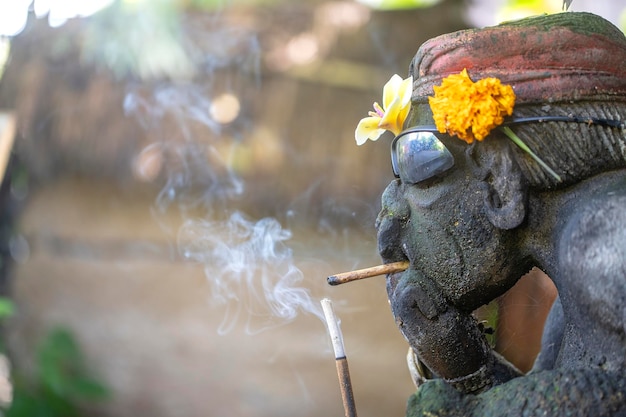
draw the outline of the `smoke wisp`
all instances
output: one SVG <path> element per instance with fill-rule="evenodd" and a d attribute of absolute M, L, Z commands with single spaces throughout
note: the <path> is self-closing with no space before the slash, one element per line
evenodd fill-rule
<path fill-rule="evenodd" d="M 135 118 L 141 127 L 149 132 L 152 142 L 143 150 L 145 160 L 160 164 L 159 176 L 164 183 L 156 200 L 156 215 L 164 214 L 173 209 L 182 214 L 183 222 L 177 232 L 177 248 L 182 258 L 202 266 L 208 283 L 207 300 L 225 312 L 217 331 L 224 335 L 243 322 L 247 333 L 254 334 L 266 329 L 291 322 L 301 313 L 313 314 L 323 320 L 323 315 L 318 300 L 314 300 L 308 288 L 303 287 L 304 275 L 295 263 L 293 253 L 287 244 L 292 234 L 276 218 L 251 219 L 237 207 L 243 205 L 239 198 L 245 194 L 246 184 L 234 168 L 236 151 L 254 121 L 252 115 L 246 112 L 246 94 L 259 83 L 259 67 L 260 47 L 255 34 L 222 26 L 215 20 L 200 19 L 196 21 L 187 19 L 185 28 L 189 36 L 178 35 L 182 47 L 195 65 L 195 75 L 193 79 L 130 85 L 123 104 L 126 116 Z"/>
<path fill-rule="evenodd" d="M 223 334 L 231 330 L 243 318 L 246 323 L 246 331 L 251 334 L 294 320 L 300 312 L 310 313 L 322 318 L 323 316 L 318 302 L 314 302 L 308 289 L 299 286 L 304 278 L 300 269 L 294 264 L 292 250 L 286 245 L 286 241 L 291 238 L 291 232 L 283 228 L 277 220 L 269 217 L 256 221 L 248 219 L 240 212 L 235 211 L 225 221 L 187 220 L 179 231 L 178 244 L 182 257 L 202 264 L 210 287 L 210 301 L 216 304 L 224 306 L 226 310 L 225 316 L 217 332 Z"/>

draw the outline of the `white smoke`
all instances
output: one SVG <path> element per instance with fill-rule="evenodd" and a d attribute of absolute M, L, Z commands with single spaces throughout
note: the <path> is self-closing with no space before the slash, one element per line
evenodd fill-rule
<path fill-rule="evenodd" d="M 257 221 L 246 219 L 242 213 L 236 211 L 225 221 L 189 220 L 180 228 L 178 239 L 178 246 L 184 258 L 203 264 L 206 276 L 211 288 L 210 301 L 226 307 L 226 314 L 218 330 L 221 335 L 231 330 L 242 318 L 246 323 L 246 331 L 252 334 L 294 320 L 300 312 L 310 313 L 322 318 L 322 312 L 318 302 L 314 302 L 308 289 L 301 287 L 303 276 L 301 270 L 294 265 L 292 250 L 286 246 L 286 241 L 291 238 L 291 232 L 283 228 L 275 218 L 264 218 Z"/>
<path fill-rule="evenodd" d="M 164 161 L 164 169 L 165 184 L 157 199 L 157 209 L 165 213 L 173 204 L 185 209 L 202 207 L 208 210 L 218 204 L 222 205 L 243 193 L 244 185 L 241 179 L 232 171 L 229 161 L 217 152 L 215 145 L 221 140 L 222 127 L 210 114 L 212 100 L 210 91 L 194 83 L 176 84 L 168 83 L 154 87 L 151 92 L 140 89 L 131 89 L 127 92 L 124 102 L 125 115 L 134 117 L 144 129 L 150 132 L 157 145 Z M 196 138 L 198 132 L 203 133 L 203 141 Z"/>
<path fill-rule="evenodd" d="M 184 220 L 177 234 L 177 247 L 183 259 L 197 263 L 203 267 L 209 288 L 207 298 L 210 303 L 226 311 L 217 332 L 224 334 L 234 329 L 237 324 L 244 323 L 245 331 L 251 334 L 292 321 L 301 313 L 313 314 L 324 319 L 319 301 L 313 299 L 309 289 L 303 287 L 303 273 L 295 264 L 292 250 L 287 245 L 292 233 L 275 218 L 251 219 L 235 208 L 245 191 L 245 183 L 233 168 L 228 148 L 235 150 L 251 120 L 243 120 L 248 114 L 221 123 L 215 109 L 220 97 L 243 102 L 243 90 L 258 84 L 260 47 L 255 34 L 223 26 L 216 21 L 202 19 L 196 22 L 187 20 L 187 30 L 194 31 L 199 42 L 183 36 L 185 49 L 197 65 L 198 79 L 166 81 L 150 85 L 135 84 L 130 86 L 124 102 L 125 114 L 135 118 L 155 142 L 144 149 L 162 159 L 162 177 L 164 184 L 156 200 L 157 216 L 173 209 L 181 213 Z M 224 85 L 231 87 L 225 92 Z"/>
<path fill-rule="evenodd" d="M 301 287 L 304 273 L 295 265 L 292 250 L 286 245 L 292 234 L 274 218 L 250 219 L 240 211 L 232 208 L 245 189 L 244 181 L 231 169 L 230 161 L 216 150 L 216 145 L 230 137 L 222 134 L 222 126 L 213 119 L 210 113 L 211 93 L 197 86 L 176 84 L 162 86 L 151 91 L 133 90 L 128 92 L 124 104 L 125 114 L 135 117 L 143 127 L 154 134 L 157 142 L 145 149 L 152 149 L 157 143 L 164 160 L 164 185 L 156 200 L 157 213 L 163 214 L 173 208 L 179 210 L 185 219 L 177 234 L 177 245 L 182 258 L 203 265 L 209 288 L 207 298 L 211 304 L 225 308 L 224 317 L 218 329 L 220 335 L 229 332 L 239 323 L 245 323 L 245 331 L 251 334 L 292 321 L 301 313 L 311 313 L 323 318 L 318 301 L 314 301 L 308 289 Z M 198 131 L 203 133 L 202 141 L 197 139 Z M 218 213 L 231 212 L 226 218 Z M 166 120 L 172 125 L 165 128 Z"/>

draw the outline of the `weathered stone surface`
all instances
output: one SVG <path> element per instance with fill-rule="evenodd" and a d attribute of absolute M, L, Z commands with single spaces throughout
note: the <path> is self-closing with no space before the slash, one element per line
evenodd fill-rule
<path fill-rule="evenodd" d="M 415 185 L 395 180 L 386 189 L 377 223 L 379 250 L 385 262 L 410 260 L 409 270 L 388 276 L 388 296 L 399 328 L 425 366 L 439 379 L 423 384 L 410 402 L 407 415 L 469 416 L 532 415 L 621 415 L 626 412 L 625 382 L 626 360 L 626 211 L 626 133 L 624 127 L 562 121 L 529 123 L 512 128 L 532 150 L 563 178 L 557 181 L 497 130 L 481 142 L 470 145 L 444 134 L 439 137 L 454 157 L 455 166 L 444 174 Z M 412 113 L 408 125 L 433 124 L 426 98 L 441 78 L 465 68 L 475 80 L 493 75 L 514 86 L 519 104 L 512 116 L 536 116 L 573 115 L 588 119 L 624 120 L 626 95 L 626 38 L 609 23 L 588 13 L 570 13 L 529 19 L 492 28 L 459 32 L 430 40 L 419 49 L 411 69 L 415 78 Z M 507 292 L 533 265 L 543 269 L 553 280 L 559 293 L 544 334 L 543 349 L 533 371 L 525 376 L 492 351 L 471 311 Z"/>

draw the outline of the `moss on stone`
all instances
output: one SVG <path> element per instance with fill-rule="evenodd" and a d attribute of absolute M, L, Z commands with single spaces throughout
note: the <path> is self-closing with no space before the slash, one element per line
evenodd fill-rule
<path fill-rule="evenodd" d="M 542 28 L 547 32 L 555 28 L 563 27 L 569 29 L 573 32 L 588 35 L 601 35 L 613 39 L 624 38 L 624 34 L 615 26 L 606 20 L 592 13 L 580 12 L 575 13 L 571 12 L 563 12 L 565 13 L 549 14 L 535 16 L 513 21 L 505 22 L 499 25 L 505 27 L 531 27 Z"/>

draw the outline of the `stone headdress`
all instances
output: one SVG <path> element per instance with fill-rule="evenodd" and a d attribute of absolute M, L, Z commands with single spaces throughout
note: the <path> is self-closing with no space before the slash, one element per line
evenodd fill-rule
<path fill-rule="evenodd" d="M 414 80 L 411 112 L 408 125 L 432 124 L 432 116 L 428 104 L 428 96 L 433 96 L 433 86 L 441 84 L 443 78 L 466 69 L 473 80 L 494 77 L 513 87 L 516 97 L 514 117 L 541 116 L 572 116 L 626 121 L 626 38 L 621 31 L 605 19 L 589 13 L 566 12 L 529 18 L 492 27 L 460 31 L 433 38 L 421 46 L 411 64 L 410 72 Z M 553 188 L 573 183 L 601 172 L 626 167 L 626 129 L 592 124 L 565 122 L 546 122 L 520 125 L 515 128 L 516 134 L 560 175 L 562 181 L 558 182 L 525 153 L 516 148 L 515 158 L 530 186 L 542 189 Z"/>

